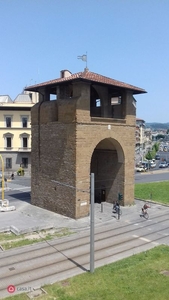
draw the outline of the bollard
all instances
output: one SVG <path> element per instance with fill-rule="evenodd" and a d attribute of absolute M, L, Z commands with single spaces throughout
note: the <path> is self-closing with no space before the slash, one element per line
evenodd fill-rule
<path fill-rule="evenodd" d="M 118 216 L 118 221 L 120 218 L 120 208 L 118 206 L 118 212 L 117 210 Z"/>
<path fill-rule="evenodd" d="M 103 202 L 101 202 L 101 212 L 103 212 Z"/>

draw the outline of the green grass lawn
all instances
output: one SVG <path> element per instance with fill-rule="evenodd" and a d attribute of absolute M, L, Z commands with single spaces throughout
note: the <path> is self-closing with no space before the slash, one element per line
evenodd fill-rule
<path fill-rule="evenodd" d="M 138 198 L 146 200 L 151 200 L 165 204 L 169 204 L 169 181 L 163 181 L 165 182 L 161 182 L 145 183 L 135 184 L 135 198 Z"/>
<path fill-rule="evenodd" d="M 165 270 L 169 270 L 169 246 L 162 245 L 142 253 L 105 266 L 100 268 L 97 268 L 93 274 L 89 273 L 85 273 L 55 284 L 43 287 L 48 294 L 38 297 L 38 300 L 104 300 L 160 300 L 169 300 L 169 277 L 161 273 Z M 6 299 L 10 300 L 24 300 L 28 299 L 25 294 L 9 297 Z"/>
<path fill-rule="evenodd" d="M 50 230 L 43 230 L 38 232 L 34 232 L 29 234 L 24 234 L 16 236 L 16 235 L 11 232 L 0 233 L 0 245 L 4 248 L 2 249 L 7 250 L 13 248 L 24 246 L 32 244 L 39 242 L 42 242 L 46 240 L 51 240 L 55 238 L 58 238 L 70 235 L 74 233 L 72 232 L 67 228 L 61 228 L 61 229 L 54 231 L 51 234 Z"/>

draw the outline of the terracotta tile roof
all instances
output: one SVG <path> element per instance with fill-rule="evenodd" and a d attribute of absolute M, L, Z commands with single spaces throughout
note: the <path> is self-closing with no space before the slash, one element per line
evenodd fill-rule
<path fill-rule="evenodd" d="M 140 118 L 136 118 L 136 121 L 140 121 L 145 122 L 144 120 Z"/>
<path fill-rule="evenodd" d="M 66 82 L 69 82 L 79 80 L 87 81 L 109 85 L 116 87 L 132 90 L 134 94 L 145 93 L 147 92 L 145 90 L 135 86 L 109 78 L 99 74 L 88 71 L 83 71 L 85 72 L 79 72 L 71 75 L 67 77 L 61 78 L 56 79 L 45 82 L 35 85 L 26 87 L 25 90 L 29 90 L 33 91 L 37 90 L 37 92 L 39 88 L 47 86 L 56 85 Z"/>

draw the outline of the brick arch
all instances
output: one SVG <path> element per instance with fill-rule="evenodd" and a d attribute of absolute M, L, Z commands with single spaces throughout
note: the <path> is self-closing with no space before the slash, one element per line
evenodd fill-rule
<path fill-rule="evenodd" d="M 118 193 L 122 193 L 124 189 L 124 153 L 122 148 L 119 142 L 112 138 L 106 138 L 98 142 L 93 151 L 91 158 L 91 173 L 95 173 L 95 202 L 99 202 L 98 203 L 106 201 L 106 202 L 113 203 L 118 198 Z"/>
<path fill-rule="evenodd" d="M 124 163 L 125 159 L 125 152 L 123 148 L 122 141 L 119 141 L 118 138 L 118 133 L 115 133 L 114 131 L 113 137 L 108 134 L 107 137 L 104 133 L 104 135 L 101 139 L 99 135 L 92 139 L 90 144 L 90 148 L 88 149 L 89 153 L 88 153 L 89 155 L 87 160 L 90 165 L 90 162 L 94 151 L 98 146 L 99 144 L 104 143 L 108 141 L 111 145 L 111 149 L 113 149 L 113 146 L 116 149 L 118 157 L 118 162 Z"/>

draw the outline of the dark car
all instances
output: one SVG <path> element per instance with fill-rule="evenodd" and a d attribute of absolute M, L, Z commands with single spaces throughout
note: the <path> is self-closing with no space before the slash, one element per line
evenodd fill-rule
<path fill-rule="evenodd" d="M 155 158 L 155 160 L 160 160 L 160 155 L 156 155 Z"/>

